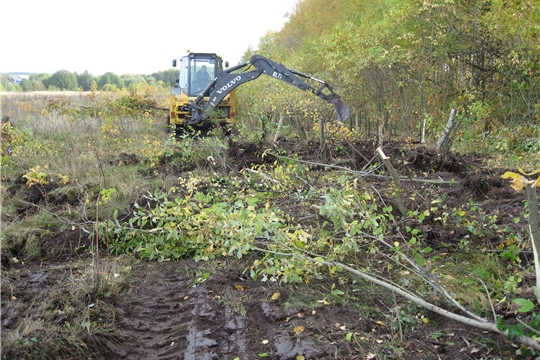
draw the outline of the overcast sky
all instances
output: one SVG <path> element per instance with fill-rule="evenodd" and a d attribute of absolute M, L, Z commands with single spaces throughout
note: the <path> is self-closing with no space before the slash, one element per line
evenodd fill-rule
<path fill-rule="evenodd" d="M 292 12 L 297 0 L 152 0 L 148 1 L 98 0 L 83 1 L 71 0 L 0 0 L 0 30 L 2 34 L 0 44 L 0 73 L 17 72 L 55 73 L 61 69 L 81 74 L 87 69 L 94 77 L 110 71 L 118 75 L 127 74 L 148 74 L 171 69 L 172 59 L 184 56 L 188 50 L 195 52 L 214 52 L 220 54 L 232 65 L 236 64 L 249 46 L 256 47 L 260 40 L 269 30 L 279 31 L 287 20 L 284 14 Z"/>

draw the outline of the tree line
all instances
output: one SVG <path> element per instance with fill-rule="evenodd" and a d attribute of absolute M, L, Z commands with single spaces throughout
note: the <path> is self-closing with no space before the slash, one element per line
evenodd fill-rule
<path fill-rule="evenodd" d="M 179 74 L 179 70 L 175 69 L 171 69 L 154 73 L 150 75 L 140 75 L 130 74 L 118 75 L 112 72 L 108 72 L 100 76 L 94 76 L 87 71 L 80 74 L 63 70 L 58 71 L 51 75 L 46 73 L 32 74 L 27 79 L 23 79 L 20 83 L 15 85 L 9 84 L 6 76 L 0 76 L 0 90 L 3 91 L 65 91 L 113 91 L 117 89 L 127 88 L 131 88 L 141 84 L 153 86 L 157 86 L 161 85 L 165 87 L 174 86 Z"/>
<path fill-rule="evenodd" d="M 299 0 L 281 31 L 268 33 L 262 38 L 255 52 L 280 60 L 288 66 L 310 74 L 316 74 L 335 85 L 337 91 L 360 118 L 376 120 L 403 134 L 417 132 L 420 126 L 447 119 L 451 109 L 456 108 L 463 125 L 474 129 L 474 136 L 499 130 L 502 126 L 520 126 L 525 137 L 534 138 L 540 136 L 540 51 L 540 6 L 537 0 L 401 0 L 397 1 L 365 0 Z"/>

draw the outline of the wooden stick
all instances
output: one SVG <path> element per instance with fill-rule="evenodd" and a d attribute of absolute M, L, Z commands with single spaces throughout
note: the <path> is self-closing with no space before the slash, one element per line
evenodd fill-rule
<path fill-rule="evenodd" d="M 534 293 L 537 299 L 537 301 L 540 305 L 540 239 L 539 220 L 538 199 L 536 189 L 531 182 L 526 184 L 528 204 L 529 214 L 529 227 L 531 240 L 534 256 L 535 267 L 536 281 L 536 286 L 534 289 Z"/>
<path fill-rule="evenodd" d="M 392 177 L 395 185 L 397 189 L 396 190 L 396 202 L 399 210 L 402 215 L 406 216 L 408 211 L 404 204 L 403 198 L 402 196 L 403 190 L 400 179 L 399 175 L 389 160 L 389 159 L 384 153 L 381 147 L 378 147 L 376 151 Z"/>
<path fill-rule="evenodd" d="M 280 116 L 277 128 L 276 133 L 274 137 L 273 142 L 274 143 L 276 142 L 281 132 L 284 117 L 282 116 Z"/>

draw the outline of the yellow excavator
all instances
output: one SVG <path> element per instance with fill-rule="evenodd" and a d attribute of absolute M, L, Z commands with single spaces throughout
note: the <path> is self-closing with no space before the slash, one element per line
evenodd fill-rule
<path fill-rule="evenodd" d="M 180 59 L 180 71 L 176 86 L 171 87 L 169 125 L 175 130 L 177 134 L 181 134 L 190 129 L 197 131 L 206 131 L 219 125 L 236 125 L 236 98 L 235 89 L 240 85 L 256 79 L 263 74 L 267 75 L 314 94 L 335 106 L 337 119 L 344 122 L 349 116 L 350 109 L 333 90 L 328 83 L 298 71 L 292 70 L 261 55 L 253 55 L 248 62 L 231 67 L 219 56 L 213 53 L 190 53 Z M 301 79 L 306 79 L 321 85 L 317 89 Z M 173 59 L 173 67 L 177 67 L 177 60 Z"/>

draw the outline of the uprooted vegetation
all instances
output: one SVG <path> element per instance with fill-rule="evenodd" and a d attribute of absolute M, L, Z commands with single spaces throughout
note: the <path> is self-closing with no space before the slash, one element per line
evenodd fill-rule
<path fill-rule="evenodd" d="M 318 138 L 301 140 L 289 135 L 271 141 L 240 136 L 223 139 L 219 133 L 203 138 L 172 139 L 152 115 L 120 115 L 120 121 L 112 121 L 113 115 L 70 120 L 68 114 L 48 113 L 50 123 L 36 123 L 24 118 L 13 119 L 2 132 L 11 136 L 11 153 L 3 154 L 2 195 L 2 356 L 6 358 L 99 358 L 270 359 L 375 359 L 413 357 L 418 359 L 503 358 L 538 355 L 538 303 L 532 291 L 535 279 L 526 192 L 513 190 L 502 176 L 509 168 L 488 166 L 489 154 L 450 153 L 443 158 L 430 148 L 386 138 L 381 147 L 400 177 L 400 187 L 377 155 L 378 141 L 362 138 L 349 129 L 329 128 L 323 156 Z M 497 328 L 506 335 L 440 315 L 412 301 L 400 292 L 415 296 L 439 308 Z M 365 276 L 391 284 L 390 288 L 379 286 Z M 406 213 L 397 207 L 400 194 Z M 111 101 L 109 107 L 124 103 Z"/>

